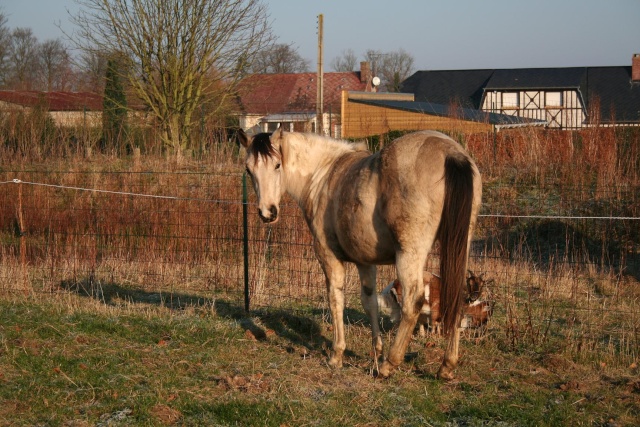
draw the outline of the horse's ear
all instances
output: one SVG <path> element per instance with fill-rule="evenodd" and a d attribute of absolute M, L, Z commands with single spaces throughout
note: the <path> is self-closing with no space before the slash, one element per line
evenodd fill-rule
<path fill-rule="evenodd" d="M 283 137 L 285 132 L 283 128 L 284 127 L 280 125 L 272 134 L 270 139 L 271 143 L 274 147 L 275 148 L 279 150 L 280 148 L 280 141 Z"/>
<path fill-rule="evenodd" d="M 284 132 L 284 128 L 281 123 L 279 125 L 275 132 L 272 133 L 273 137 L 277 138 L 281 138 L 283 135 L 285 131 Z"/>
<path fill-rule="evenodd" d="M 249 138 L 242 128 L 237 133 L 237 140 L 243 147 L 247 148 L 249 145 Z"/>

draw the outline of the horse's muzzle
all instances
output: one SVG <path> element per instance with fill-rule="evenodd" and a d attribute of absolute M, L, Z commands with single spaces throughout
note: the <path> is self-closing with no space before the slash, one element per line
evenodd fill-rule
<path fill-rule="evenodd" d="M 262 209 L 258 209 L 259 216 L 264 223 L 275 223 L 278 219 L 278 208 L 274 205 L 273 205 L 269 207 L 268 213 L 267 215 L 263 214 L 263 213 Z"/>

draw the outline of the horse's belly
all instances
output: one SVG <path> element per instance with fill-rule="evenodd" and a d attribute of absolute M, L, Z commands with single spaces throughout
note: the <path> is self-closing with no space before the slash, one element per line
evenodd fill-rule
<path fill-rule="evenodd" d="M 349 166 L 344 170 L 336 171 L 336 175 L 341 176 L 340 180 L 332 181 L 335 193 L 328 203 L 325 218 L 333 227 L 344 260 L 369 264 L 391 264 L 395 262 L 395 246 L 392 235 L 379 210 L 379 177 L 377 172 L 379 156 L 375 155 L 361 159 L 356 163 Z"/>
<path fill-rule="evenodd" d="M 343 252 L 350 261 L 368 264 L 391 264 L 395 262 L 395 245 L 390 232 L 386 227 L 371 220 L 371 215 L 366 218 L 356 215 L 352 216 L 348 216 L 339 226 L 338 240 Z"/>

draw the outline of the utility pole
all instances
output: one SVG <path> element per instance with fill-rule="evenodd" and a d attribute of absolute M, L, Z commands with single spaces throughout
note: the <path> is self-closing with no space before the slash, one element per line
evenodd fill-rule
<path fill-rule="evenodd" d="M 323 134 L 323 15 L 319 13 L 318 18 L 318 58 L 317 81 L 316 113 L 316 133 Z"/>

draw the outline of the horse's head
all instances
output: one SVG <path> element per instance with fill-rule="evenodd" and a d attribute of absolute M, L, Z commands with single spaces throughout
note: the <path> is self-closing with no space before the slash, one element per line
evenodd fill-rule
<path fill-rule="evenodd" d="M 246 148 L 247 152 L 245 163 L 247 173 L 251 179 L 258 198 L 258 210 L 260 218 L 266 223 L 275 223 L 278 219 L 279 206 L 282 193 L 282 170 L 281 165 L 282 159 L 279 142 L 282 137 L 283 132 L 280 127 L 274 134 L 261 133 L 249 138 L 244 132 L 240 132 L 239 139 L 241 144 Z"/>

